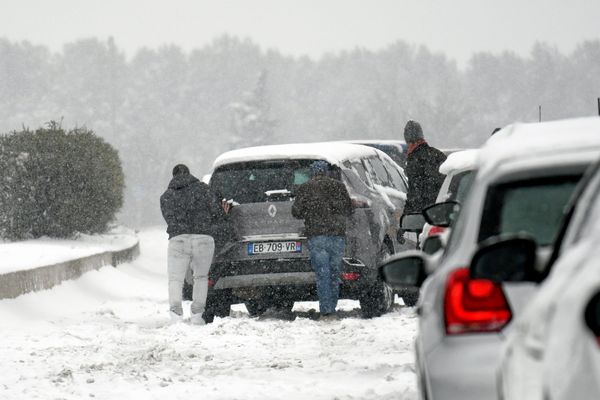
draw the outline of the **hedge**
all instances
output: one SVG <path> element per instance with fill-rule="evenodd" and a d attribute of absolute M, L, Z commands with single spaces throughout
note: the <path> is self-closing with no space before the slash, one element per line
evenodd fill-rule
<path fill-rule="evenodd" d="M 27 129 L 0 136 L 0 236 L 12 240 L 34 238 L 45 236 L 66 238 L 78 233 L 96 233 L 104 231 L 122 205 L 123 201 L 124 177 L 118 153 L 112 146 L 86 128 L 76 128 L 66 132 L 56 122 L 49 122 L 46 127 L 31 131 Z"/>

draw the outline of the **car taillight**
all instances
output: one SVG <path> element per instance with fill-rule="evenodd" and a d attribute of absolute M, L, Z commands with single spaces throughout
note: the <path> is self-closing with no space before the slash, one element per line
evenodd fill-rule
<path fill-rule="evenodd" d="M 215 281 L 209 278 L 208 281 L 208 287 L 213 287 L 215 285 Z"/>
<path fill-rule="evenodd" d="M 360 278 L 360 274 L 357 272 L 345 272 L 341 274 L 341 279 L 345 281 L 356 281 Z"/>
<path fill-rule="evenodd" d="M 435 234 L 439 234 L 443 233 L 446 229 L 445 227 L 433 226 L 429 229 L 428 236 L 431 236 Z"/>
<path fill-rule="evenodd" d="M 470 279 L 469 268 L 461 268 L 451 272 L 447 280 L 444 302 L 445 326 L 447 335 L 481 332 L 498 332 L 511 320 L 511 312 L 500 284 L 484 279 Z"/>

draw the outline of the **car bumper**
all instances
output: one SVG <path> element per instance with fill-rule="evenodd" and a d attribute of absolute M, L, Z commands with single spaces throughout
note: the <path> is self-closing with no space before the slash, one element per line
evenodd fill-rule
<path fill-rule="evenodd" d="M 417 338 L 416 347 L 416 356 L 420 390 L 423 398 L 430 400 L 438 400 L 442 399 L 451 400 L 457 399 L 464 400 L 497 399 L 496 378 L 497 367 L 499 362 L 502 337 L 496 334 L 486 334 L 484 335 L 472 335 L 461 337 L 446 337 L 437 346 L 427 353 L 423 352 L 422 345 Z"/>

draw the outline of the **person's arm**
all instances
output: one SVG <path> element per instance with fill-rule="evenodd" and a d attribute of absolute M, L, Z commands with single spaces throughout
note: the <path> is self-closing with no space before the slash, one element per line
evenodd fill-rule
<path fill-rule="evenodd" d="M 301 185 L 296 191 L 296 195 L 294 199 L 294 203 L 293 203 L 291 212 L 293 217 L 297 219 L 304 219 L 305 211 L 305 202 L 304 189 Z"/>
<path fill-rule="evenodd" d="M 169 192 L 165 192 L 160 198 L 160 202 L 161 212 L 165 221 L 169 225 L 175 222 L 175 217 L 173 207 L 170 196 L 169 197 Z"/>
<path fill-rule="evenodd" d="M 341 215 L 350 216 L 354 212 L 354 208 L 353 208 L 351 199 L 346 187 L 343 183 L 339 182 L 339 191 L 338 189 L 339 196 L 338 203 L 340 206 L 339 210 Z"/>

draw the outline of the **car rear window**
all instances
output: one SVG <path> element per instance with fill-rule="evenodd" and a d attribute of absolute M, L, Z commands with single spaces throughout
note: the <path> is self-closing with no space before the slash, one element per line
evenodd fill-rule
<path fill-rule="evenodd" d="M 290 197 L 299 186 L 311 178 L 310 165 L 314 160 L 271 160 L 267 161 L 257 161 L 231 164 L 220 167 L 212 174 L 210 185 L 220 198 L 232 199 L 240 204 L 249 203 L 265 202 L 269 200 L 279 200 Z"/>
<path fill-rule="evenodd" d="M 501 234 L 525 232 L 532 235 L 539 245 L 548 245 L 552 243 L 558 230 L 565 211 L 566 206 L 581 176 L 581 174 L 523 181 L 507 184 L 503 184 L 491 187 L 487 194 L 480 231 L 479 241 Z"/>

